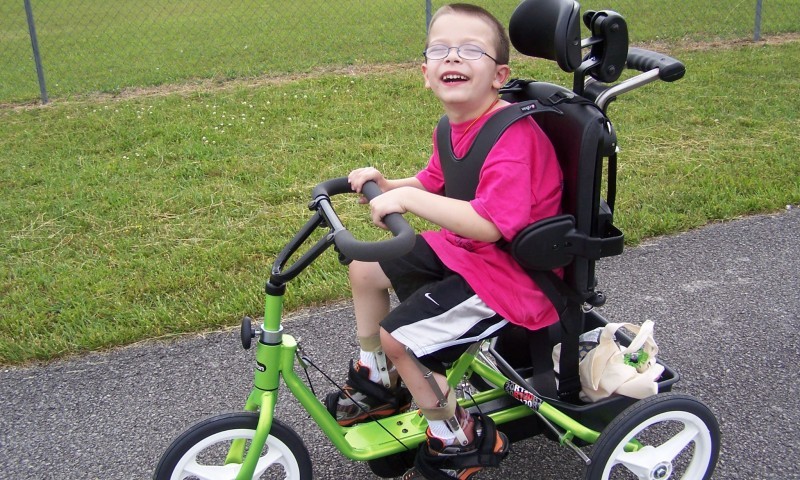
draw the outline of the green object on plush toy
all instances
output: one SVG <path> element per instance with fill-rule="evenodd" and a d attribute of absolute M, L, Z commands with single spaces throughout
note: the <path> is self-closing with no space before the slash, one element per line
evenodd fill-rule
<path fill-rule="evenodd" d="M 649 359 L 649 354 L 642 348 L 635 352 L 624 354 L 624 363 L 628 365 L 632 366 L 638 369 L 639 368 L 646 365 Z"/>

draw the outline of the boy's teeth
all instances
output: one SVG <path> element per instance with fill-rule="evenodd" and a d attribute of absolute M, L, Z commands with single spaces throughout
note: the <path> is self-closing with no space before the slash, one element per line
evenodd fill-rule
<path fill-rule="evenodd" d="M 443 80 L 447 81 L 466 80 L 466 77 L 465 77 L 461 75 L 444 75 Z"/>

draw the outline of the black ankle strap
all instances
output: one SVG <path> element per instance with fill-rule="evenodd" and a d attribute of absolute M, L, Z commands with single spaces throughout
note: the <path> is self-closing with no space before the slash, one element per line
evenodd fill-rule
<path fill-rule="evenodd" d="M 348 384 L 357 391 L 369 396 L 376 398 L 395 407 L 399 405 L 399 399 L 395 392 L 385 387 L 381 384 L 371 381 L 363 376 L 354 368 L 353 362 L 351 359 L 348 375 Z"/>
<path fill-rule="evenodd" d="M 415 468 L 428 480 L 451 480 L 456 478 L 443 471 L 444 469 L 457 470 L 473 467 L 496 467 L 507 454 L 507 448 L 500 452 L 495 452 L 495 444 L 497 437 L 497 430 L 494 422 L 490 417 L 479 414 L 472 414 L 475 421 L 475 449 L 460 453 L 439 455 L 429 452 L 427 446 L 423 444 L 419 451 L 415 460 Z"/>

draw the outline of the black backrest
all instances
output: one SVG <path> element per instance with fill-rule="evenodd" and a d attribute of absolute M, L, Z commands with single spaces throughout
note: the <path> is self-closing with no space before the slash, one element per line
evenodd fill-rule
<path fill-rule="evenodd" d="M 596 78 L 596 65 L 607 67 L 605 57 L 618 61 L 617 57 L 625 58 L 627 51 L 627 35 L 623 19 L 612 12 L 587 12 L 584 21 L 592 31 L 592 37 L 587 42 L 592 45 L 592 54 L 584 61 L 581 57 L 580 5 L 574 0 L 524 0 L 515 9 L 509 22 L 509 38 L 516 49 L 525 55 L 556 61 L 563 71 L 575 72 L 573 89 L 542 82 L 518 82 L 506 91 L 504 99 L 514 102 L 536 99 L 544 105 L 555 105 L 563 114 L 542 113 L 532 116 L 554 145 L 564 176 L 563 213 L 574 217 L 574 230 L 565 221 L 538 229 L 532 228 L 512 246 L 515 252 L 528 251 L 531 257 L 528 262 L 518 256 L 517 260 L 528 270 L 549 270 L 565 266 L 565 281 L 583 299 L 590 299 L 594 290 L 594 261 L 601 257 L 622 253 L 622 234 L 613 227 L 611 211 L 601 198 L 603 167 L 606 160 L 615 161 L 616 137 L 611 124 L 601 110 L 582 97 L 585 72 Z M 616 190 L 612 176 L 606 184 L 612 196 Z M 604 28 L 608 17 L 613 18 L 615 28 Z M 552 262 L 540 252 L 543 246 L 547 246 Z M 615 64 L 611 70 L 620 71 L 623 67 Z M 625 30 L 621 37 L 610 33 Z M 565 238 L 557 239 L 563 233 Z"/>
<path fill-rule="evenodd" d="M 555 285 L 561 281 L 542 272 L 558 267 L 564 268 L 564 287 L 569 293 L 551 291 L 550 298 L 559 297 L 554 303 L 559 311 L 561 322 L 548 328 L 536 331 L 512 331 L 498 339 L 497 350 L 514 368 L 531 365 L 531 380 L 535 390 L 546 397 L 575 401 L 580 385 L 577 369 L 578 335 L 584 331 L 585 314 L 581 307 L 584 302 L 596 303 L 599 297 L 596 291 L 595 262 L 602 254 L 602 248 L 593 248 L 607 242 L 609 234 L 617 236 L 615 251 L 622 251 L 622 235 L 612 225 L 610 212 L 605 209 L 601 197 L 603 165 L 616 148 L 616 138 L 611 124 L 599 109 L 585 101 L 577 101 L 570 90 L 548 83 L 530 82 L 505 93 L 504 98 L 512 103 L 535 99 L 546 105 L 554 103 L 560 113 L 544 111 L 532 116 L 553 144 L 563 174 L 562 215 L 539 221 L 523 230 L 512 243 L 512 254 L 529 272 L 546 294 L 548 281 Z M 560 390 L 556 391 L 550 353 L 555 343 L 561 343 L 565 356 L 574 350 L 575 364 L 561 366 L 562 373 L 572 371 L 572 376 L 561 376 Z"/>
<path fill-rule="evenodd" d="M 602 243 L 611 235 L 617 234 L 611 223 L 611 214 L 605 208 L 601 196 L 604 162 L 616 149 L 616 138 L 612 125 L 600 110 L 583 102 L 569 101 L 574 96 L 570 90 L 548 83 L 530 82 L 520 90 L 504 94 L 505 99 L 514 102 L 536 99 L 545 104 L 555 103 L 561 114 L 545 112 L 532 116 L 553 144 L 563 173 L 564 187 L 562 198 L 562 213 L 574 217 L 574 230 L 564 242 L 570 242 L 574 255 L 570 255 L 571 262 L 565 266 L 565 281 L 580 297 L 589 298 L 594 294 L 594 264 L 599 252 L 582 250 L 578 243 L 583 237 L 591 251 L 592 242 Z"/>
<path fill-rule="evenodd" d="M 605 45 L 613 48 L 603 52 L 603 39 L 608 33 L 600 28 L 593 32 L 593 53 L 605 52 L 581 62 L 580 7 L 574 0 L 523 0 L 512 16 L 508 32 L 512 43 L 522 54 L 556 61 L 563 70 L 574 73 L 572 90 L 556 85 L 540 82 L 517 82 L 508 85 L 503 97 L 510 102 L 533 100 L 556 107 L 561 113 L 543 112 L 532 116 L 553 144 L 563 173 L 564 183 L 562 206 L 563 215 L 539 221 L 523 230 L 512 243 L 512 253 L 557 307 L 562 321 L 548 329 L 526 332 L 535 388 L 547 396 L 556 395 L 550 358 L 550 346 L 557 342 L 562 342 L 561 373 L 557 396 L 570 402 L 577 401 L 580 384 L 578 372 L 578 335 L 584 331 L 586 314 L 581 307 L 585 303 L 599 305 L 604 300 L 596 293 L 595 261 L 602 257 L 622 253 L 623 236 L 613 225 L 612 211 L 602 198 L 603 174 L 605 164 L 612 173 L 615 169 L 616 136 L 609 120 L 597 106 L 580 96 L 584 91 L 584 79 L 587 74 L 601 81 L 614 80 L 621 66 L 613 65 L 614 75 L 598 76 L 609 63 L 603 60 L 607 53 L 613 64 L 627 53 L 627 34 Z M 504 351 L 517 352 L 525 350 L 512 344 L 520 339 L 500 337 L 498 347 L 508 343 Z M 602 15 L 593 13 L 585 18 L 592 26 L 602 23 Z M 564 268 L 564 283 L 547 271 L 560 267 Z M 606 184 L 608 191 L 616 191 L 612 176 Z"/>

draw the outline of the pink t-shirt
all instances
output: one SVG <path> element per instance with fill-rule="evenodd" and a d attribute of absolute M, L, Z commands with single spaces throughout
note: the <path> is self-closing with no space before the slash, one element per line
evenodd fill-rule
<path fill-rule="evenodd" d="M 538 220 L 559 214 L 562 189 L 562 174 L 552 145 L 532 118 L 524 118 L 509 127 L 490 151 L 481 170 L 475 199 L 469 201 L 477 213 L 495 224 L 505 240 L 510 242 L 521 229 Z M 465 238 L 445 229 L 435 231 L 425 231 L 422 235 L 445 265 L 465 278 L 476 293 L 489 307 L 511 322 L 532 329 L 539 329 L 557 322 L 559 317 L 551 303 L 514 259 L 496 244 Z M 451 137 L 455 155 L 459 158 L 466 154 L 480 129 L 491 116 L 485 116 L 469 128 L 470 122 L 451 125 Z M 434 150 L 428 165 L 416 177 L 429 192 L 444 194 L 444 180 L 434 133 Z"/>

